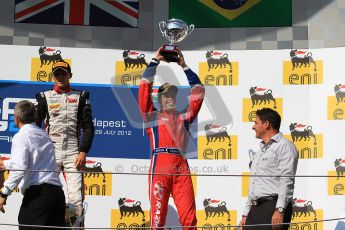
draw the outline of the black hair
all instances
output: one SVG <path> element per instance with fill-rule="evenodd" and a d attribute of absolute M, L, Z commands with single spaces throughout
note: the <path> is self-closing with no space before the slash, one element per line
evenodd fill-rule
<path fill-rule="evenodd" d="M 258 116 L 263 122 L 267 121 L 271 124 L 272 128 L 279 131 L 281 123 L 281 117 L 278 112 L 272 109 L 268 108 L 263 108 L 256 111 L 256 116 Z"/>

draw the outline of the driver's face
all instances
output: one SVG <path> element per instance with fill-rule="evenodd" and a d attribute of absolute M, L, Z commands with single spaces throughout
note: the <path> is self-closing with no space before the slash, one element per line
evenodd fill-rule
<path fill-rule="evenodd" d="M 167 93 L 162 94 L 161 101 L 162 109 L 166 111 L 176 110 L 176 93 L 171 92 L 167 92 Z"/>
<path fill-rule="evenodd" d="M 54 70 L 53 75 L 54 79 L 56 83 L 59 88 L 63 88 L 69 85 L 69 81 L 72 75 L 68 72 L 63 70 L 59 70 L 59 69 L 55 71 Z"/>

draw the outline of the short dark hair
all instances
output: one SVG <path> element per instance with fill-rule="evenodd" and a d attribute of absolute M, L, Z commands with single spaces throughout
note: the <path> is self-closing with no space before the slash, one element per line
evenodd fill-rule
<path fill-rule="evenodd" d="M 271 124 L 272 128 L 279 131 L 281 123 L 281 117 L 278 112 L 272 109 L 268 108 L 263 108 L 256 111 L 256 116 L 258 116 L 263 122 L 267 121 Z"/>
<path fill-rule="evenodd" d="M 22 100 L 15 105 L 14 111 L 14 115 L 19 119 L 21 123 L 25 124 L 29 124 L 30 123 L 35 122 L 35 105 L 31 102 L 27 100 Z"/>

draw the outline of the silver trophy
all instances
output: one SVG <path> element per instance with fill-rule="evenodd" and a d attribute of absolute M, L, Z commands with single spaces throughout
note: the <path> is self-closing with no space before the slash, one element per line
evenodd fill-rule
<path fill-rule="evenodd" d="M 167 61 L 173 62 L 177 62 L 178 60 L 178 55 L 176 51 L 176 43 L 181 41 L 191 34 L 191 33 L 194 29 L 194 25 L 192 24 L 188 26 L 183 20 L 173 18 L 168 20 L 159 22 L 159 27 L 162 34 L 170 43 L 169 45 L 164 45 L 162 51 L 161 49 L 161 54 L 164 56 Z"/>

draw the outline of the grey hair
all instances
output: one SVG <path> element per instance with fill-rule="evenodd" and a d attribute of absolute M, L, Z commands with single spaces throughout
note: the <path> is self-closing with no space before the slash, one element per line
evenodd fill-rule
<path fill-rule="evenodd" d="M 31 102 L 27 100 L 22 100 L 15 105 L 14 111 L 14 115 L 19 119 L 21 123 L 25 124 L 29 124 L 30 123 L 35 122 L 35 114 L 36 112 L 35 105 Z"/>

